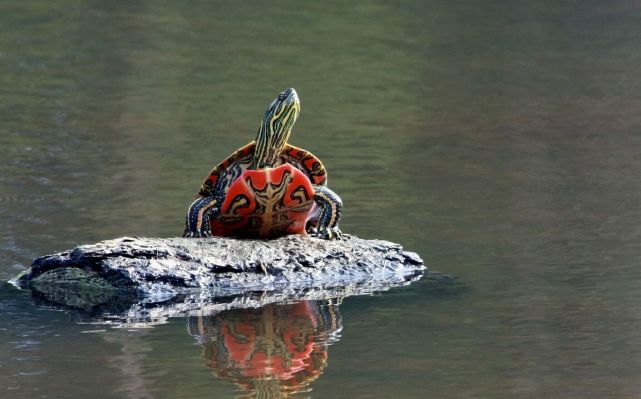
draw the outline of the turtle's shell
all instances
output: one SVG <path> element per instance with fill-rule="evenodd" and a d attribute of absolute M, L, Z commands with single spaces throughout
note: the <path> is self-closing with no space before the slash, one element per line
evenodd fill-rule
<path fill-rule="evenodd" d="M 212 221 L 212 231 L 221 236 L 274 237 L 290 234 L 304 234 L 306 225 L 314 210 L 314 192 L 310 180 L 306 175 L 288 162 L 276 168 L 268 168 L 257 170 L 245 170 L 227 189 L 221 209 L 220 216 Z"/>

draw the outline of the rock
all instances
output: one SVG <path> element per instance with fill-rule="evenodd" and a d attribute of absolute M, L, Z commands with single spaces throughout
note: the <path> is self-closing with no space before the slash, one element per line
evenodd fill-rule
<path fill-rule="evenodd" d="M 218 237 L 203 239 L 126 237 L 77 247 L 72 250 L 42 257 L 35 260 L 30 269 L 13 278 L 10 283 L 28 289 L 50 300 L 70 306 L 94 306 L 114 301 L 129 304 L 144 297 L 146 303 L 166 301 L 171 298 L 191 298 L 186 301 L 192 304 L 194 295 L 206 303 L 212 298 L 233 296 L 255 291 L 274 292 L 306 292 L 304 296 L 319 289 L 324 291 L 339 290 L 344 295 L 352 290 L 372 291 L 405 284 L 420 277 L 426 268 L 418 254 L 404 251 L 400 245 L 380 240 L 365 240 L 346 234 L 342 240 L 324 240 L 306 236 L 293 235 L 271 240 L 243 240 Z"/>

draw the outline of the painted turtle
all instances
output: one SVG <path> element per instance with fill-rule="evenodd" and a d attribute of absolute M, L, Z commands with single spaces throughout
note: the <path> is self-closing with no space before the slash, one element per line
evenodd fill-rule
<path fill-rule="evenodd" d="M 271 238 L 289 234 L 304 234 L 308 232 L 325 239 L 340 238 L 341 233 L 338 227 L 342 206 L 341 199 L 327 187 L 326 171 L 321 161 L 308 151 L 293 146 L 287 143 L 293 126 L 300 112 L 300 101 L 295 90 L 291 88 L 279 94 L 266 110 L 255 140 L 236 151 L 215 167 L 203 183 L 197 197 L 188 209 L 184 237 L 208 237 L 213 235 L 226 236 Z"/>

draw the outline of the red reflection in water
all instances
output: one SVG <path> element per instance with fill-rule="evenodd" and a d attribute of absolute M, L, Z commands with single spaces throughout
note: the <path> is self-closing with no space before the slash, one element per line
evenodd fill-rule
<path fill-rule="evenodd" d="M 327 350 L 328 344 L 340 327 L 340 318 L 336 306 L 328 301 L 304 301 L 291 304 L 271 304 L 259 309 L 238 309 L 226 311 L 214 316 L 194 317 L 190 318 L 190 332 L 201 340 L 203 347 L 203 357 L 218 376 L 232 381 L 253 397 L 268 395 L 272 397 L 283 397 L 296 392 L 305 391 L 310 384 L 319 377 L 326 365 L 328 356 Z"/>

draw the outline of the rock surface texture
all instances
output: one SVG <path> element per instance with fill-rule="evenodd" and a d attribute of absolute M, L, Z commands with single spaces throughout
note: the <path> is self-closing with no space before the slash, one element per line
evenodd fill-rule
<path fill-rule="evenodd" d="M 403 250 L 400 245 L 380 240 L 365 240 L 346 234 L 342 240 L 327 240 L 295 235 L 272 240 L 244 240 L 217 237 L 200 239 L 127 237 L 80 246 L 68 251 L 42 257 L 35 260 L 30 269 L 22 273 L 11 281 L 15 285 L 43 293 L 64 290 L 65 293 L 87 291 L 115 292 L 151 298 L 166 298 L 188 292 L 203 291 L 210 297 L 222 297 L 253 291 L 272 291 L 286 289 L 329 288 L 365 285 L 373 289 L 401 285 L 417 278 L 426 268 L 417 254 Z"/>

